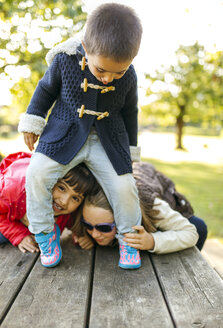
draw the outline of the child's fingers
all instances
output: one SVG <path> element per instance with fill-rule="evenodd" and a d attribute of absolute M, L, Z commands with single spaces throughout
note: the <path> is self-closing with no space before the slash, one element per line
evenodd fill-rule
<path fill-rule="evenodd" d="M 33 142 L 35 143 L 37 141 L 38 137 L 39 136 L 35 135 L 34 138 Z"/>
<path fill-rule="evenodd" d="M 74 244 L 77 244 L 79 241 L 78 237 L 75 235 L 72 236 Z"/>
<path fill-rule="evenodd" d="M 30 151 L 34 150 L 31 148 L 33 148 L 32 143 L 30 139 L 30 138 L 29 134 L 24 133 L 26 134 L 24 134 L 24 139 L 25 143 L 28 147 Z"/>
<path fill-rule="evenodd" d="M 80 242 L 80 246 L 85 249 L 87 249 L 91 248 L 92 243 L 88 241 L 82 241 L 84 242 Z"/>
<path fill-rule="evenodd" d="M 146 231 L 145 230 L 143 226 L 134 226 L 131 228 L 140 232 L 138 233 L 142 232 Z"/>
<path fill-rule="evenodd" d="M 36 246 L 35 246 L 31 249 L 35 252 L 39 252 L 39 248 Z"/>
<path fill-rule="evenodd" d="M 85 242 L 81 241 L 79 241 L 79 243 L 80 247 L 84 248 L 86 244 Z"/>
<path fill-rule="evenodd" d="M 89 250 L 89 249 L 93 248 L 93 244 L 91 243 L 89 244 L 87 244 L 84 248 L 85 250 Z"/>
<path fill-rule="evenodd" d="M 143 249 L 141 244 L 136 244 L 138 243 L 134 244 L 136 243 L 128 243 L 128 246 L 141 250 Z"/>
<path fill-rule="evenodd" d="M 140 243 L 141 238 L 140 240 L 140 238 L 136 238 L 126 237 L 128 238 L 123 238 L 124 241 L 128 243 Z"/>
<path fill-rule="evenodd" d="M 125 233 L 124 236 L 124 238 L 132 238 L 136 239 L 140 238 L 139 235 L 140 234 L 134 233 Z"/>
<path fill-rule="evenodd" d="M 82 249 L 86 249 L 86 245 L 83 243 L 79 243 L 79 245 Z"/>
<path fill-rule="evenodd" d="M 25 248 L 21 245 L 19 243 L 18 247 L 21 252 L 24 253 L 26 252 Z"/>
<path fill-rule="evenodd" d="M 34 150 L 34 144 L 33 140 L 29 140 L 28 146 L 31 151 Z"/>
<path fill-rule="evenodd" d="M 84 239 L 85 238 L 80 237 L 78 241 L 80 246 L 83 248 L 88 244 L 88 240 Z"/>
<path fill-rule="evenodd" d="M 38 252 L 39 250 L 39 248 L 34 236 L 31 235 L 27 241 L 27 247 L 31 248 L 30 249 Z"/>
<path fill-rule="evenodd" d="M 33 246 L 33 245 L 27 243 L 27 244 L 24 245 L 23 248 L 28 251 L 32 253 L 34 253 L 36 248 L 34 247 Z"/>

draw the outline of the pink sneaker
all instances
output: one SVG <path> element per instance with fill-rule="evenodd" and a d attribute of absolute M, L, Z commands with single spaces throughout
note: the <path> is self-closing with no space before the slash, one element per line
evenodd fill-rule
<path fill-rule="evenodd" d="M 119 267 L 120 267 L 124 269 L 136 269 L 141 267 L 141 260 L 139 250 L 136 249 L 127 245 L 119 245 L 120 257 L 119 263 Z"/>
<path fill-rule="evenodd" d="M 40 259 L 41 257 L 41 262 L 44 267 L 53 267 L 57 265 L 60 261 L 62 257 L 62 251 L 60 245 L 60 230 L 57 224 L 54 224 L 54 228 L 53 231 L 48 234 L 38 233 L 40 234 L 35 235 L 35 238 L 39 246 L 41 252 Z"/>

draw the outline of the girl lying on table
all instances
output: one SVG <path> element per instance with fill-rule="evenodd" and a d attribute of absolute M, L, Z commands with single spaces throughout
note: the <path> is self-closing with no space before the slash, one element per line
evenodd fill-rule
<path fill-rule="evenodd" d="M 26 215 L 26 202 L 25 181 L 26 171 L 30 162 L 31 154 L 23 152 L 19 152 L 8 156 L 0 162 L 0 244 L 8 242 L 16 246 L 23 252 L 38 252 L 39 250 L 34 237 L 28 229 L 29 224 Z M 57 223 L 58 237 L 65 227 L 70 228 L 73 224 L 75 220 L 78 208 L 86 195 L 93 191 L 96 181 L 88 169 L 84 164 L 79 164 L 65 175 L 64 178 L 59 180 L 53 188 L 52 195 L 53 195 L 52 204 L 56 225 Z M 80 238 L 79 242 L 82 247 L 85 247 L 85 242 L 86 238 Z"/>
<path fill-rule="evenodd" d="M 142 213 L 142 222 L 143 226 L 136 226 L 132 227 L 139 233 L 126 233 L 124 240 L 129 246 L 139 249 L 161 254 L 173 252 L 185 249 L 196 245 L 200 251 L 206 239 L 207 235 L 207 227 L 204 221 L 194 215 L 194 212 L 188 200 L 176 190 L 173 182 L 163 174 L 155 169 L 154 166 L 148 163 L 133 163 L 133 171 L 136 181 L 138 189 Z M 94 246 L 93 240 L 98 244 L 103 246 L 115 244 L 116 227 L 114 221 L 113 213 L 111 208 L 102 189 L 99 186 L 99 190 L 96 195 L 87 196 L 84 202 L 82 215 L 77 218 L 73 228 L 75 241 L 86 232 L 93 238 L 86 243 L 84 248 L 88 249 Z"/>

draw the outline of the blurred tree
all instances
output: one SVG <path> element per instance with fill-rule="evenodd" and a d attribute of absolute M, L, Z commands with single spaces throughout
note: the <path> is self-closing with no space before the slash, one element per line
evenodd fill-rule
<path fill-rule="evenodd" d="M 206 53 L 204 47 L 196 43 L 191 46 L 180 46 L 176 53 L 176 64 L 172 65 L 168 68 L 162 68 L 153 75 L 147 74 L 146 77 L 150 82 L 150 86 L 147 90 L 147 94 L 150 103 L 142 108 L 144 115 L 157 115 L 164 118 L 171 123 L 175 120 L 177 139 L 176 149 L 184 149 L 182 142 L 183 129 L 185 122 L 189 122 L 198 123 L 202 121 L 214 124 L 219 124 L 219 121 L 222 120 L 222 112 L 220 109 L 223 103 L 223 90 L 221 86 L 221 82 L 223 74 L 223 57 L 220 53 L 212 56 Z"/>
<path fill-rule="evenodd" d="M 45 57 L 50 48 L 55 44 L 72 36 L 83 28 L 86 18 L 86 14 L 82 10 L 82 3 L 78 0 L 34 0 L 0 0 L 0 35 L 1 41 L 0 48 L 0 76 L 1 80 L 6 79 L 11 82 L 11 91 L 13 95 L 13 106 L 17 108 L 19 112 L 25 111 L 39 79 L 41 78 L 46 69 Z"/>
<path fill-rule="evenodd" d="M 210 87 L 207 91 L 208 97 L 208 104 L 211 110 L 207 113 L 206 117 L 206 121 L 212 121 L 213 124 L 218 125 L 221 127 L 223 126 L 223 110 L 222 112 L 223 104 L 223 90 L 222 86 L 223 82 L 223 55 L 222 51 L 217 51 L 217 52 L 213 54 L 211 53 L 207 53 L 206 58 L 206 66 L 210 74 Z"/>

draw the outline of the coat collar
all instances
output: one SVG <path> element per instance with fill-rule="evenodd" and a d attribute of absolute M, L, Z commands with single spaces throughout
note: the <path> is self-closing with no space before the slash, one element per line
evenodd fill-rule
<path fill-rule="evenodd" d="M 46 56 L 46 61 L 49 67 L 52 62 L 55 56 L 60 53 L 65 53 L 69 55 L 69 56 L 77 54 L 79 54 L 81 57 L 85 55 L 85 53 L 81 43 L 80 39 L 73 37 L 63 42 L 58 44 L 49 51 Z"/>

